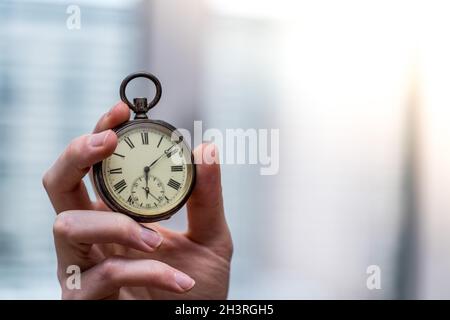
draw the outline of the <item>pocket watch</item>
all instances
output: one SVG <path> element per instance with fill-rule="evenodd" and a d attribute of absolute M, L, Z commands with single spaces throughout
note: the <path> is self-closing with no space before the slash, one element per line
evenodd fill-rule
<path fill-rule="evenodd" d="M 94 184 L 97 192 L 106 205 L 112 210 L 123 213 L 140 222 L 152 222 L 169 218 L 183 206 L 189 197 L 195 183 L 195 167 L 192 152 L 180 133 L 176 128 L 164 121 L 148 119 L 147 112 L 157 104 L 161 96 L 161 82 L 153 75 L 146 72 L 139 72 L 128 75 L 122 82 L 120 88 L 120 98 L 135 113 L 134 120 L 128 121 L 113 129 L 118 138 L 118 144 L 113 154 L 102 161 L 94 165 L 93 170 Z M 148 103 L 146 98 L 141 97 L 133 99 L 133 104 L 129 101 L 126 95 L 126 88 L 129 82 L 140 77 L 149 79 L 156 86 L 156 94 L 152 101 Z"/>

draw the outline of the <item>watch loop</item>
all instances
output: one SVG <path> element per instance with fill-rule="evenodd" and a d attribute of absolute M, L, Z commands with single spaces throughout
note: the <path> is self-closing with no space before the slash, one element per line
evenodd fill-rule
<path fill-rule="evenodd" d="M 137 72 L 129 75 L 122 81 L 120 88 L 120 97 L 123 102 L 127 104 L 130 109 L 134 111 L 136 115 L 135 118 L 138 119 L 146 119 L 147 117 L 146 113 L 158 103 L 161 97 L 162 89 L 161 84 L 157 77 L 150 73 L 146 72 Z M 130 81 L 137 78 L 145 78 L 151 80 L 155 86 L 156 92 L 154 98 L 147 104 L 147 98 L 134 98 L 132 104 L 129 100 L 126 95 L 126 88 Z"/>

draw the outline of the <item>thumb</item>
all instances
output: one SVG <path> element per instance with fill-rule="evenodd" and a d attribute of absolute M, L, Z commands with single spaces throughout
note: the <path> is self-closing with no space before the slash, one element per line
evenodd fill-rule
<path fill-rule="evenodd" d="M 196 165 L 196 183 L 190 198 L 187 204 L 188 216 L 188 237 L 195 241 L 203 244 L 214 241 L 227 239 L 230 237 L 228 227 L 225 219 L 222 194 L 220 169 L 218 153 L 216 146 L 212 144 L 203 144 L 194 149 L 194 158 Z"/>

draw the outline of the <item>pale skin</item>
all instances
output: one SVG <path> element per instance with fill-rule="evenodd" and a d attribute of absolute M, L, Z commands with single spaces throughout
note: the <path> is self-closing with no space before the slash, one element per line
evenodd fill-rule
<path fill-rule="evenodd" d="M 226 299 L 228 290 L 231 257 L 233 252 L 231 236 L 225 218 L 221 188 L 220 167 L 218 163 L 211 163 L 210 158 L 219 159 L 216 149 L 202 145 L 193 150 L 196 162 L 203 158 L 209 158 L 201 164 L 197 164 L 196 184 L 187 205 L 188 213 L 188 228 L 186 232 L 181 233 L 170 230 L 156 223 L 141 225 L 123 214 L 111 212 L 100 199 L 91 200 L 82 179 L 90 170 L 92 165 L 110 156 L 117 146 L 117 136 L 110 129 L 129 119 L 129 109 L 124 103 L 119 103 L 99 120 L 92 134 L 82 136 L 73 140 L 51 168 L 44 174 L 43 183 L 57 214 L 54 225 L 54 235 L 58 264 L 58 277 L 62 290 L 62 298 L 67 299 Z M 68 265 L 78 265 L 81 269 L 81 290 L 69 290 L 66 285 L 67 275 L 66 270 Z"/>

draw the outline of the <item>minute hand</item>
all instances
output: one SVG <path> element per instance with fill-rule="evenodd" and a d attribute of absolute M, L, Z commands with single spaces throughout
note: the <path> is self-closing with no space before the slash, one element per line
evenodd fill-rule
<path fill-rule="evenodd" d="M 175 144 L 171 146 L 171 147 L 164 151 L 164 153 L 155 160 L 149 165 L 149 169 L 150 168 L 156 164 L 163 156 L 167 156 L 170 151 L 175 145 Z"/>

